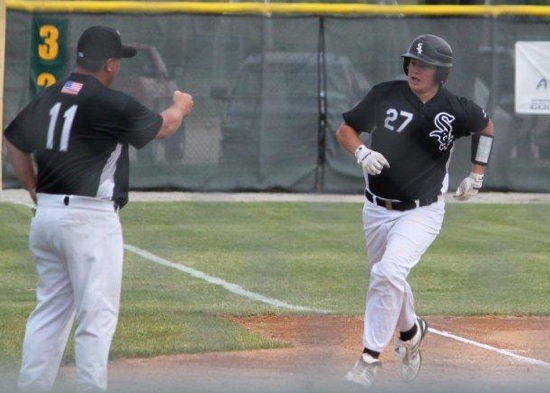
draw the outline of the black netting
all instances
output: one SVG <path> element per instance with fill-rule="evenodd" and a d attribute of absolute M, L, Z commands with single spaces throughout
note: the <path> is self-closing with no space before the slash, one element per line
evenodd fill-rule
<path fill-rule="evenodd" d="M 147 105 L 159 111 L 168 106 L 175 87 L 194 95 L 195 109 L 176 136 L 164 141 L 154 142 L 140 151 L 132 151 L 131 189 L 172 189 L 202 191 L 266 190 L 277 189 L 299 192 L 360 192 L 363 185 L 362 175 L 353 158 L 338 145 L 334 135 L 341 121 L 341 113 L 353 107 L 372 85 L 386 80 L 404 77 L 401 56 L 414 36 L 427 32 L 444 37 L 454 48 L 454 67 L 447 85 L 451 91 L 472 98 L 485 108 L 495 123 L 495 147 L 485 184 L 489 188 L 516 191 L 550 191 L 550 186 L 546 179 L 550 170 L 550 121 L 547 116 L 518 115 L 514 114 L 514 43 L 520 40 L 540 40 L 546 37 L 549 21 L 541 18 L 425 17 L 262 16 L 256 15 L 136 14 L 46 14 L 48 18 L 68 21 L 68 70 L 72 69 L 76 41 L 84 29 L 97 23 L 119 28 L 125 42 L 136 44 L 140 53 L 135 59 L 125 59 L 115 87 L 130 92 Z M 4 105 L 4 120 L 6 125 L 32 96 L 29 76 L 32 20 L 40 15 L 9 11 L 7 21 Z M 451 170 L 452 189 L 469 171 L 469 142 L 460 140 L 457 145 Z M 4 188 L 13 188 L 19 185 L 4 155 Z"/>

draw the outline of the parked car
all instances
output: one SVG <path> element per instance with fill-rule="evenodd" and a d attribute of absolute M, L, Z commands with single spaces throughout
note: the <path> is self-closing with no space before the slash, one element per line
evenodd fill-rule
<path fill-rule="evenodd" d="M 159 112 L 171 105 L 174 91 L 178 89 L 176 82 L 169 77 L 167 68 L 159 52 L 156 47 L 144 44 L 128 44 L 137 50 L 136 56 L 128 59 L 124 59 L 118 76 L 111 87 L 124 92 L 136 98 L 144 105 Z M 137 162 L 143 164 L 151 164 L 157 162 L 176 162 L 182 160 L 184 135 L 182 128 L 168 140 L 156 141 L 137 151 Z"/>
<path fill-rule="evenodd" d="M 354 106 L 370 87 L 366 78 L 355 69 L 349 59 L 343 55 L 327 54 L 324 59 L 325 85 L 321 84 L 318 52 L 269 52 L 262 55 L 250 55 L 240 66 L 234 86 L 214 86 L 211 90 L 211 96 L 216 99 L 227 101 L 227 107 L 221 123 L 221 161 L 227 163 L 255 163 L 261 165 L 277 164 L 302 165 L 311 168 L 317 161 L 319 140 L 319 129 L 323 121 L 335 114 L 341 119 L 340 114 Z"/>

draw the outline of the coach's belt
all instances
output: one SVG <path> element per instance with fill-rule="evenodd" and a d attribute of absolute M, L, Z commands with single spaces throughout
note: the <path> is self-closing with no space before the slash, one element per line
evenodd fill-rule
<path fill-rule="evenodd" d="M 75 195 L 56 194 L 38 193 L 37 198 L 39 206 L 64 207 L 62 206 L 70 207 L 96 209 L 108 211 L 112 209 L 116 212 L 119 210 L 119 206 L 113 203 L 113 201 L 98 198 Z"/>
<path fill-rule="evenodd" d="M 411 210 L 420 207 L 431 205 L 432 203 L 437 202 L 439 197 L 438 195 L 434 196 L 411 201 L 394 201 L 377 197 L 369 191 L 365 189 L 365 195 L 368 201 L 377 205 L 385 208 L 389 210 L 404 211 Z"/>
<path fill-rule="evenodd" d="M 63 199 L 63 204 L 66 206 L 72 205 L 76 205 L 81 207 L 86 206 L 84 207 L 97 206 L 98 202 L 99 204 L 108 205 L 113 207 L 115 212 L 118 212 L 120 209 L 119 205 L 111 201 L 104 200 L 95 198 L 84 197 L 72 195 L 65 195 Z"/>

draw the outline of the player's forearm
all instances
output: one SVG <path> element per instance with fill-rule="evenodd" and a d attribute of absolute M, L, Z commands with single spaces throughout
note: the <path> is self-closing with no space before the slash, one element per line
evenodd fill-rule
<path fill-rule="evenodd" d="M 480 165 L 476 164 L 472 164 L 471 171 L 472 173 L 481 174 L 483 175 L 485 171 L 485 166 Z"/>
<path fill-rule="evenodd" d="M 351 127 L 344 123 L 337 129 L 336 138 L 342 147 L 352 154 L 354 154 L 358 147 L 363 144 L 356 131 Z"/>
<path fill-rule="evenodd" d="M 488 164 L 492 148 L 494 135 L 493 124 L 489 119 L 488 125 L 479 134 L 472 136 L 471 156 L 472 160 L 472 165 L 471 172 L 477 174 L 484 174 L 485 168 Z"/>

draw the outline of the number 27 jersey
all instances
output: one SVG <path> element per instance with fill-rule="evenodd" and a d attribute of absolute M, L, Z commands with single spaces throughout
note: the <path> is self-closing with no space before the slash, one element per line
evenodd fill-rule
<path fill-rule="evenodd" d="M 469 99 L 457 96 L 442 87 L 432 99 L 424 104 L 412 91 L 406 81 L 392 81 L 376 85 L 357 106 L 343 114 L 344 122 L 359 133 L 365 132 L 371 134 L 370 148 L 383 154 L 389 162 L 390 168 L 384 168 L 381 174 L 374 176 L 368 176 L 367 180 L 370 191 L 383 198 L 407 201 L 439 195 L 445 188 L 448 166 L 455 140 L 462 137 L 481 132 L 488 125 L 489 119 L 485 111 Z"/>

